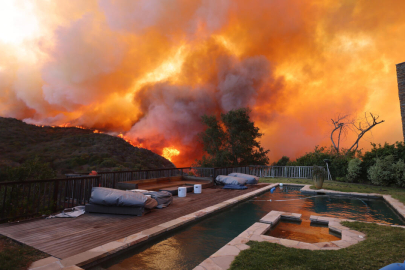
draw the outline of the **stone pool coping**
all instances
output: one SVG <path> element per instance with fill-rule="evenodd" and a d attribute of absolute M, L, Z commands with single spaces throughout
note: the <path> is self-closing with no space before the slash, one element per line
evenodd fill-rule
<path fill-rule="evenodd" d="M 278 183 L 267 185 L 264 187 L 236 197 L 215 205 L 203 209 L 153 227 L 140 232 L 111 242 L 89 250 L 61 260 L 52 256 L 37 261 L 31 264 L 29 268 L 31 270 L 58 270 L 62 269 L 67 270 L 81 270 L 80 266 L 84 266 L 97 261 L 118 252 L 135 245 L 137 245 L 148 240 L 149 238 L 154 237 L 201 218 L 208 215 L 250 198 L 279 185 Z"/>
<path fill-rule="evenodd" d="M 341 240 L 327 242 L 313 243 L 309 243 L 263 235 L 266 232 L 281 219 L 300 220 L 302 214 L 276 211 L 273 210 L 263 217 L 260 221 L 255 223 L 208 258 L 193 269 L 196 270 L 222 270 L 229 269 L 232 262 L 239 253 L 244 250 L 251 247 L 245 244 L 249 241 L 265 241 L 275 243 L 294 248 L 314 250 L 336 250 L 348 247 L 361 241 L 365 240 L 365 234 L 348 228 L 339 223 L 343 221 L 355 222 L 357 220 L 342 219 L 312 215 L 310 217 L 311 222 L 323 224 L 327 224 L 330 230 L 340 233 L 342 237 Z M 317 190 L 311 189 L 311 185 L 307 185 L 291 183 L 283 183 L 283 186 L 302 186 L 301 193 L 308 194 L 337 195 L 343 195 L 361 198 L 378 199 L 382 198 L 399 214 L 405 219 L 405 205 L 390 195 L 383 195 L 375 193 L 344 192 L 338 191 L 321 189 Z M 405 226 L 375 223 L 379 225 L 405 228 Z M 373 223 L 371 222 L 363 222 L 366 223 Z"/>
<path fill-rule="evenodd" d="M 405 205 L 398 200 L 393 198 L 391 195 L 384 195 L 376 193 L 368 193 L 348 192 L 344 192 L 331 190 L 321 189 L 316 190 L 309 188 L 312 186 L 310 185 L 303 185 L 305 186 L 301 189 L 301 193 L 308 194 L 314 194 L 337 195 L 342 195 L 355 197 L 360 198 L 379 199 L 381 198 L 385 200 L 397 213 L 401 215 L 401 217 L 405 219 Z M 291 184 L 296 186 L 300 184 Z M 289 185 L 287 184 L 283 184 L 287 186 Z"/>

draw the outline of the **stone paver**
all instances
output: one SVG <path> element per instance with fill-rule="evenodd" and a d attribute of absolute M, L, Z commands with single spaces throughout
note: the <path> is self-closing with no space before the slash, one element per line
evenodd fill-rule
<path fill-rule="evenodd" d="M 63 268 L 63 270 L 84 270 L 84 269 L 77 266 L 71 266 Z"/>
<path fill-rule="evenodd" d="M 141 232 L 144 235 L 149 237 L 149 238 L 157 235 L 167 230 L 166 228 L 159 225 L 154 227 L 153 227 L 149 229 L 147 229 Z"/>
<path fill-rule="evenodd" d="M 32 263 L 29 268 L 30 269 L 34 269 L 43 266 L 59 261 L 59 259 L 51 256 L 46 258 L 45 258 Z"/>
<path fill-rule="evenodd" d="M 103 247 L 98 247 L 88 251 L 69 257 L 60 261 L 63 267 L 66 267 L 75 265 L 79 266 L 87 264 L 96 260 L 104 257 L 108 255 L 108 253 L 101 248 Z"/>
<path fill-rule="evenodd" d="M 108 243 L 101 246 L 102 249 L 110 254 L 117 252 L 129 246 L 124 242 L 113 241 L 113 242 Z"/>
<path fill-rule="evenodd" d="M 203 267 L 206 270 L 222 270 L 224 269 L 220 267 L 216 264 L 215 263 L 211 258 L 207 258 L 209 259 L 204 260 L 199 266 Z"/>
<path fill-rule="evenodd" d="M 28 268 L 31 270 L 35 269 L 36 270 L 58 270 L 63 269 L 63 267 L 59 261 L 57 261 L 44 265 L 34 268 Z"/>
<path fill-rule="evenodd" d="M 212 255 L 209 257 L 211 258 L 227 256 L 235 256 L 239 254 L 240 250 L 241 249 L 239 249 L 233 245 L 226 245 L 220 249 Z"/>
<path fill-rule="evenodd" d="M 143 232 L 141 232 L 139 233 L 133 234 L 125 238 L 123 238 L 119 240 L 116 241 L 119 242 L 123 242 L 129 246 L 131 246 L 146 240 L 150 237 L 141 233 Z"/>
<path fill-rule="evenodd" d="M 230 266 L 232 262 L 235 258 L 237 256 L 220 256 L 222 257 L 211 258 L 215 264 L 221 268 L 222 269 L 229 269 Z"/>

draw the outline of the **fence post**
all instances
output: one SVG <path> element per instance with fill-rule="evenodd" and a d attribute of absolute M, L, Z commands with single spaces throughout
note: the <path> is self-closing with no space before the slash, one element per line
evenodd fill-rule
<path fill-rule="evenodd" d="M 58 197 L 59 185 L 59 181 L 54 181 L 54 188 L 53 201 L 54 199 L 53 208 L 53 212 L 57 212 L 57 207 Z"/>

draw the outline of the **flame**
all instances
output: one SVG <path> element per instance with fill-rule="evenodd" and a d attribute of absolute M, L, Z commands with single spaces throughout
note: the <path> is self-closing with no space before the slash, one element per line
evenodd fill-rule
<path fill-rule="evenodd" d="M 141 143 L 137 143 L 134 141 L 130 139 L 126 136 L 121 133 L 116 136 L 120 138 L 121 138 L 128 143 L 135 147 L 140 147 L 138 148 L 142 147 L 142 144 Z"/>
<path fill-rule="evenodd" d="M 176 156 L 180 155 L 180 151 L 172 147 L 165 147 L 162 152 L 162 156 L 170 161 L 172 161 L 172 158 Z"/>
<path fill-rule="evenodd" d="M 252 1 L 231 0 L 181 1 L 119 0 L 81 1 L 36 1 L 10 0 L 0 4 L 0 50 L 7 53 L 0 54 L 0 116 L 13 117 L 41 126 L 90 128 L 95 133 L 102 131 L 108 134 L 122 134 L 123 139 L 135 146 L 147 148 L 157 153 L 163 153 L 165 149 L 175 149 L 181 153 L 169 157 L 178 166 L 186 166 L 204 154 L 197 135 L 205 129 L 201 121 L 202 114 L 219 115 L 233 109 L 248 106 L 252 108 L 252 119 L 264 134 L 261 141 L 263 147 L 271 150 L 270 157 L 273 161 L 284 155 L 293 158 L 313 149 L 314 145 L 330 145 L 330 119 L 339 113 L 359 115 L 369 110 L 387 121 L 381 126 L 377 127 L 361 141 L 360 147 L 367 149 L 370 141 L 377 143 L 392 142 L 403 139 L 395 68 L 394 64 L 405 61 L 403 51 L 405 40 L 398 38 L 405 30 L 405 16 L 397 16 L 397 10 L 405 10 L 405 1 L 318 1 L 312 2 L 297 0 L 273 1 L 258 0 Z M 348 135 L 349 142 L 354 136 Z"/>

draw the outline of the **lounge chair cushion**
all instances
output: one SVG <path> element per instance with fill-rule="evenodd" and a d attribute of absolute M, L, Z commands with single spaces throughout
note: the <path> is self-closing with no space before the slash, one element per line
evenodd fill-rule
<path fill-rule="evenodd" d="M 168 206 L 172 203 L 173 199 L 173 197 L 171 193 L 167 191 L 158 191 L 160 192 L 153 191 L 149 191 L 144 193 L 146 195 L 151 195 L 152 199 L 156 200 L 157 202 L 157 206 L 155 207 L 160 209 Z"/>
<path fill-rule="evenodd" d="M 136 207 L 140 207 L 138 206 L 144 207 L 146 202 L 149 199 L 145 195 L 139 192 L 133 192 L 107 188 L 99 187 L 93 187 L 91 193 L 90 204 L 94 204 L 108 206 L 113 206 Z"/>
<path fill-rule="evenodd" d="M 230 176 L 224 175 L 219 175 L 216 177 L 216 181 L 225 185 L 227 184 L 236 185 L 242 185 L 246 184 L 247 180 L 243 178 Z"/>
<path fill-rule="evenodd" d="M 248 188 L 245 186 L 240 185 L 236 185 L 226 184 L 228 185 L 224 185 L 223 189 L 228 189 L 243 190 Z"/>
<path fill-rule="evenodd" d="M 243 178 L 247 180 L 246 184 L 257 184 L 259 179 L 260 178 L 252 175 L 251 175 L 240 173 L 230 173 L 229 176 L 238 177 Z"/>

